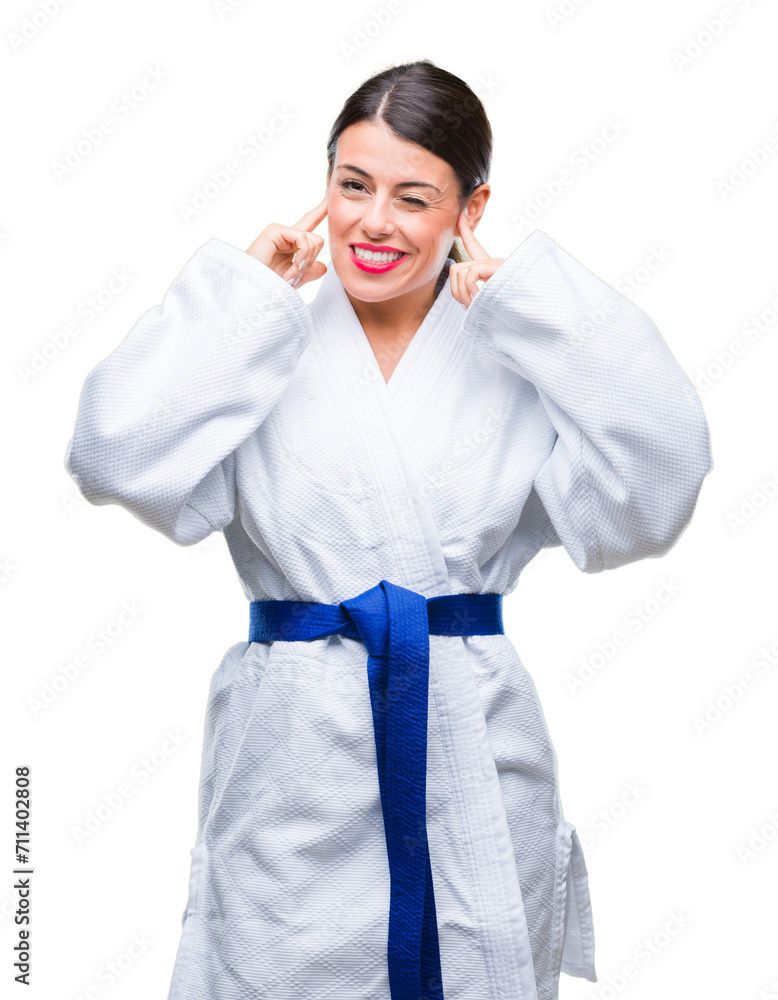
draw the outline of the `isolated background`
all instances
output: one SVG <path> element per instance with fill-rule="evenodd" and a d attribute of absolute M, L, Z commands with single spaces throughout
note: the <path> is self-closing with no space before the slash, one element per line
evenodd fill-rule
<path fill-rule="evenodd" d="M 668 556 L 593 576 L 581 574 L 563 549 L 540 553 L 505 604 L 507 630 L 536 683 L 557 752 L 564 811 L 584 840 L 596 930 L 597 984 L 562 975 L 562 1000 L 699 996 L 764 1000 L 778 996 L 775 890 L 778 867 L 775 727 L 778 661 L 775 562 L 778 523 L 775 376 L 778 360 L 778 281 L 775 227 L 778 200 L 777 9 L 762 2 L 566 0 L 519 4 L 507 14 L 495 5 L 423 0 L 292 4 L 68 0 L 14 2 L 3 4 L 1 233 L 3 465 L 0 608 L 3 623 L 2 788 L 0 799 L 0 990 L 13 990 L 13 768 L 32 768 L 33 999 L 166 997 L 180 932 L 196 818 L 199 759 L 208 682 L 226 648 L 247 635 L 247 605 L 220 533 L 191 548 L 178 547 L 115 506 L 92 507 L 82 499 L 62 464 L 84 377 L 161 297 L 189 256 L 212 235 L 243 249 L 272 220 L 291 225 L 324 195 L 327 133 L 344 100 L 364 79 L 390 64 L 427 57 L 465 79 L 483 99 L 494 129 L 493 194 L 476 236 L 493 256 L 506 256 L 537 227 L 651 315 L 700 393 L 711 427 L 715 467 L 706 481 L 691 525 Z M 107 116 L 114 128 L 64 174 L 55 164 Z M 85 839 L 76 830 L 126 781 L 133 794 Z M 116 622 L 124 601 L 142 610 L 99 654 L 89 637 Z M 196 193 L 232 160 L 239 166 L 227 186 L 190 213 Z M 251 161 L 242 150 L 252 134 L 267 143 Z M 89 656 L 88 668 L 62 681 L 78 653 Z M 628 639 L 611 657 L 599 652 L 621 630 Z M 133 90 L 142 100 L 128 113 L 114 103 Z M 43 709 L 34 703 L 55 680 L 59 689 Z M 106 292 L 114 270 L 126 276 L 120 292 Z M 600 140 L 609 120 L 621 123 L 614 141 Z M 585 660 L 591 678 L 572 692 Z M 572 181 L 555 189 L 552 181 L 566 168 Z M 90 296 L 101 297 L 100 313 L 86 311 Z M 123 972 L 111 983 L 109 962 Z"/>

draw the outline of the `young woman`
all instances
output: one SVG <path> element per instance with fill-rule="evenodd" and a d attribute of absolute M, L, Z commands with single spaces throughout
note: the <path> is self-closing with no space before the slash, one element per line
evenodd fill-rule
<path fill-rule="evenodd" d="M 245 252 L 214 238 L 195 251 L 164 297 L 85 379 L 65 465 L 90 503 L 117 503 L 182 546 L 222 529 L 250 606 L 250 634 L 227 651 L 210 684 L 188 902 L 168 1000 L 279 1000 L 553 1000 L 561 971 L 595 982 L 594 939 L 586 866 L 575 827 L 562 814 L 554 750 L 532 680 L 501 627 L 501 598 L 515 589 L 522 569 L 544 547 L 563 545 L 579 570 L 590 574 L 668 552 L 687 527 L 711 461 L 708 424 L 698 397 L 651 319 L 537 229 L 505 259 L 491 257 L 473 235 L 490 196 L 491 133 L 483 107 L 464 81 L 425 60 L 389 68 L 366 81 L 346 102 L 330 132 L 325 198 L 294 225 L 269 224 Z M 327 216 L 331 267 L 317 260 L 324 240 L 312 231 Z M 323 279 L 309 306 L 297 294 L 303 283 Z"/>

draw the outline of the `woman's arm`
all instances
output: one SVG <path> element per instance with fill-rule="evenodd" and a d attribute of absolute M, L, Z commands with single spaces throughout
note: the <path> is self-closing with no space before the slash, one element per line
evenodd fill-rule
<path fill-rule="evenodd" d="M 81 393 L 74 430 L 65 454 L 65 467 L 91 504 L 119 503 L 145 523 L 181 545 L 190 545 L 227 525 L 235 515 L 234 450 L 259 426 L 280 396 L 312 334 L 310 315 L 301 297 L 276 272 L 244 251 L 212 238 L 189 259 L 164 296 L 162 303 L 145 312 L 115 350 L 87 374 Z"/>
<path fill-rule="evenodd" d="M 534 385 L 557 436 L 551 453 L 537 473 L 532 486 L 554 528 L 545 545 L 563 544 L 578 568 L 590 574 L 645 558 L 663 556 L 675 543 L 691 519 L 704 478 L 713 468 L 708 424 L 695 388 L 675 359 L 654 323 L 642 310 L 587 269 L 540 230 L 533 231 L 474 295 L 461 331 Z"/>

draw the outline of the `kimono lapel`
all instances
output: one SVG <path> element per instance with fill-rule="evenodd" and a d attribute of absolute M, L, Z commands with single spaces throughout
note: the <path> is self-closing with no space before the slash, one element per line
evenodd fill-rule
<path fill-rule="evenodd" d="M 459 331 L 464 320 L 465 308 L 452 297 L 447 274 L 435 302 L 402 355 L 388 383 L 384 380 L 371 346 L 335 270 L 330 266 L 310 307 L 320 357 L 348 407 L 394 535 L 403 579 L 397 582 L 428 597 L 451 592 L 443 550 L 409 442 L 412 430 L 451 361 L 468 347 Z"/>
<path fill-rule="evenodd" d="M 448 272 L 452 260 L 448 258 L 438 280 L 435 301 L 400 358 L 386 386 L 388 393 L 398 406 L 402 403 L 405 411 L 417 417 L 419 406 L 425 401 L 433 387 L 430 375 L 436 371 L 440 372 L 444 366 L 445 356 L 451 356 L 454 338 L 458 335 L 466 314 L 465 307 L 453 300 Z M 426 383 L 426 393 L 422 384 Z"/>
<path fill-rule="evenodd" d="M 315 301 L 326 299 L 329 305 L 328 312 L 337 312 L 345 334 L 343 346 L 351 344 L 356 358 L 360 358 L 364 369 L 362 376 L 365 380 L 379 382 L 397 405 L 398 411 L 414 420 L 423 408 L 447 362 L 454 356 L 467 348 L 467 342 L 458 336 L 466 314 L 466 309 L 452 297 L 448 274 L 449 266 L 453 261 L 448 257 L 438 281 L 435 301 L 400 358 L 388 382 L 384 380 L 371 346 L 334 268 L 330 267 L 322 280 L 322 285 Z"/>

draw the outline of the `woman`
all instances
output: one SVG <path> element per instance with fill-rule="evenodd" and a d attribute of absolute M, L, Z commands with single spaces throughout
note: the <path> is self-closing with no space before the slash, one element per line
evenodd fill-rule
<path fill-rule="evenodd" d="M 355 1000 L 556 999 L 560 971 L 596 982 L 588 879 L 580 842 L 559 801 L 556 759 L 533 682 L 500 624 L 500 597 L 515 590 L 521 570 L 544 547 L 563 545 L 579 569 L 590 574 L 668 552 L 689 523 L 711 460 L 708 426 L 699 399 L 650 318 L 536 229 L 505 259 L 490 257 L 473 234 L 488 202 L 491 135 L 483 107 L 464 82 L 426 60 L 389 68 L 365 82 L 346 102 L 330 134 L 325 198 L 292 227 L 272 224 L 244 251 L 212 238 L 186 264 L 164 297 L 86 378 L 65 465 L 90 503 L 117 503 L 182 546 L 222 529 L 250 605 L 250 637 L 228 649 L 210 684 L 188 902 L 168 1000 L 256 997 Z M 327 216 L 331 267 L 316 260 L 324 241 L 312 231 Z M 297 294 L 303 283 L 324 280 L 309 306 Z M 470 259 L 454 250 L 459 236 Z"/>

